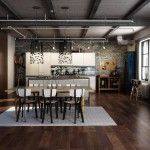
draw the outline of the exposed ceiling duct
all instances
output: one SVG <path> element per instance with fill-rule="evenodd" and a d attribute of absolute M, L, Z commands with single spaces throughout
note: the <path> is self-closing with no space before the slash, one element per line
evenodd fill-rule
<path fill-rule="evenodd" d="M 122 35 L 118 35 L 120 36 L 117 36 L 117 41 L 119 45 L 125 45 L 129 44 L 129 40 L 124 40 Z"/>

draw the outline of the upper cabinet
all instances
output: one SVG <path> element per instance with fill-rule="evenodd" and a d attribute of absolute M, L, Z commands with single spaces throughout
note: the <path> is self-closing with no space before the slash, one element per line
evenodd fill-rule
<path fill-rule="evenodd" d="M 50 53 L 51 65 L 60 65 L 58 63 L 59 53 Z"/>
<path fill-rule="evenodd" d="M 59 64 L 58 60 L 59 58 L 59 53 L 51 53 L 49 52 L 43 53 L 44 57 L 44 63 L 42 64 L 30 64 L 30 54 L 28 51 L 26 54 L 26 75 L 50 75 L 51 71 L 51 65 L 66 65 L 70 66 L 68 65 L 77 66 L 95 66 L 95 53 L 72 53 L 72 63 L 70 64 L 68 64 L 64 62 L 63 64 Z"/>
<path fill-rule="evenodd" d="M 51 56 L 49 52 L 45 52 L 44 54 L 43 52 L 44 63 L 43 64 L 39 64 L 39 75 L 50 75 L 51 59 Z"/>
<path fill-rule="evenodd" d="M 72 65 L 75 66 L 82 66 L 83 64 L 83 53 L 72 53 Z"/>
<path fill-rule="evenodd" d="M 95 53 L 83 53 L 83 66 L 95 66 Z"/>
<path fill-rule="evenodd" d="M 38 64 L 30 64 L 30 54 L 28 51 L 26 54 L 26 75 L 38 75 L 39 69 L 39 68 Z"/>

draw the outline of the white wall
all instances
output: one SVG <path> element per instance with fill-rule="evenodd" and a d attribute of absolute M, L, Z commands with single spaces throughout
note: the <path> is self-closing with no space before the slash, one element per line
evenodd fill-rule
<path fill-rule="evenodd" d="M 7 52 L 8 50 L 7 57 L 8 65 L 7 63 L 8 67 L 7 65 L 8 74 L 7 75 L 8 79 L 7 83 L 8 89 L 11 88 L 15 87 L 14 86 L 14 62 L 15 48 L 15 38 L 8 34 L 7 47 Z"/>

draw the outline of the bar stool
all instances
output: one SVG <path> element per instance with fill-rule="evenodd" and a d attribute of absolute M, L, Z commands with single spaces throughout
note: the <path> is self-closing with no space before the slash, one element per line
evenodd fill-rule
<path fill-rule="evenodd" d="M 33 87 L 33 84 L 29 84 L 29 87 Z"/>
<path fill-rule="evenodd" d="M 44 85 L 43 84 L 39 84 L 39 87 L 43 87 Z"/>
<path fill-rule="evenodd" d="M 132 87 L 130 95 L 130 100 L 134 98 L 136 99 L 134 100 L 138 100 L 140 90 L 139 92 L 139 86 L 141 83 L 141 81 L 134 79 L 131 80 Z"/>
<path fill-rule="evenodd" d="M 57 94 L 56 89 L 43 89 L 43 100 L 45 101 L 41 101 L 41 109 L 42 123 L 44 123 L 45 116 L 46 106 L 49 106 L 50 110 L 50 115 L 51 123 L 53 123 L 52 110 L 52 105 L 54 104 L 55 105 L 56 117 L 57 119 L 58 117 L 58 101 L 56 99 L 56 92 Z M 43 105 L 44 103 L 44 107 L 43 109 Z"/>
<path fill-rule="evenodd" d="M 38 84 L 33 84 L 34 87 L 38 87 L 40 85 Z"/>
<path fill-rule="evenodd" d="M 53 85 L 49 84 L 47 86 L 48 88 L 52 88 L 50 87 Z"/>
<path fill-rule="evenodd" d="M 71 87 L 75 87 L 76 85 L 75 84 L 71 84 Z"/>
<path fill-rule="evenodd" d="M 55 88 L 56 88 L 56 84 L 52 84 L 52 87 Z"/>

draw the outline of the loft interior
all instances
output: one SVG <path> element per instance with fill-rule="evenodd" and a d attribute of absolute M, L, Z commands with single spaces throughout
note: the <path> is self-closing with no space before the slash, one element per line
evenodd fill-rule
<path fill-rule="evenodd" d="M 48 141 L 45 149 L 49 149 L 51 144 L 54 149 L 129 149 L 149 149 L 149 144 L 148 135 L 150 129 L 148 125 L 150 116 L 149 104 L 150 94 L 150 0 L 49 0 L 0 0 L 0 113 L 0 126 L 38 126 L 60 126 L 56 128 L 62 129 L 62 135 L 69 136 L 68 142 L 64 138 L 64 145 L 56 144 L 57 140 Z M 29 146 L 30 143 L 21 142 L 30 149 L 42 149 L 45 143 L 41 140 L 43 144 Z M 8 149 L 6 140 L 0 135 L 0 146 L 3 149 Z M 102 115 L 100 122 L 88 118 L 93 112 L 93 116 Z M 5 137 L 9 136 L 11 128 L 7 131 L 0 128 L 0 130 L 4 133 Z M 18 145 L 16 149 L 20 149 L 21 144 L 8 140 L 13 146 Z M 82 127 L 72 128 L 66 127 L 67 134 L 62 126 L 76 126 L 84 126 L 82 131 Z M 79 138 L 78 132 L 81 133 L 82 140 L 75 142 L 74 139 Z M 35 114 L 35 118 L 31 118 L 30 113 L 35 110 Z M 50 132 L 48 127 L 49 136 L 55 134 L 56 130 Z M 19 129 L 16 127 L 14 135 L 15 139 Z M 111 117 L 105 118 L 105 110 Z M 36 135 L 35 128 L 32 129 L 33 135 Z M 51 138 L 47 135 L 41 134 L 42 137 Z M 40 121 L 35 123 L 34 120 L 36 117 Z M 42 127 L 41 131 L 46 132 L 46 128 Z M 68 122 L 69 117 L 74 123 Z M 50 120 L 46 121 L 49 114 Z M 96 141 L 92 141 L 92 135 Z M 68 111 L 70 111 L 70 115 L 68 118 Z M 88 126 L 94 129 L 91 131 Z M 97 108 L 102 106 L 102 110 Z M 24 130 L 28 132 L 28 127 Z M 82 123 L 77 122 L 81 119 Z M 15 118 L 10 120 L 11 116 Z M 113 128 L 111 125 L 117 125 Z M 25 124 L 22 119 L 26 120 Z M 79 98 L 78 102 L 75 98 Z M 73 131 L 73 135 L 69 134 Z M 54 115 L 56 112 L 56 119 Z M 36 138 L 31 137 L 32 140 Z"/>

